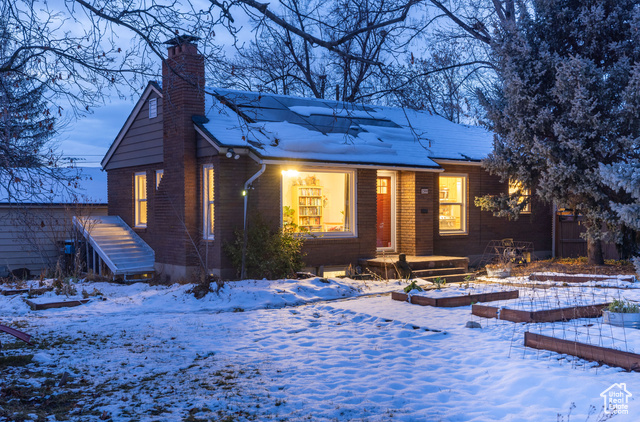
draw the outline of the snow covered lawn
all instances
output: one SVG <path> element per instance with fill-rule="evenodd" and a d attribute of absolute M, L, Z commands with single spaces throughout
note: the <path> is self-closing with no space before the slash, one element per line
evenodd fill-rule
<path fill-rule="evenodd" d="M 14 366 L 0 364 L 0 416 L 0 421 L 24 420 L 16 411 L 31 415 L 30 420 L 53 420 L 90 421 L 310 420 L 315 421 L 489 421 L 494 420 L 523 421 L 600 420 L 604 401 L 600 394 L 615 383 L 624 383 L 632 395 L 629 404 L 630 414 L 614 416 L 613 421 L 637 421 L 640 415 L 640 375 L 522 346 L 524 332 L 535 327 L 471 316 L 470 307 L 448 308 L 422 307 L 391 300 L 387 292 L 401 290 L 401 283 L 315 279 L 300 281 L 249 281 L 226 284 L 222 290 L 198 300 L 185 292 L 192 286 L 150 286 L 141 283 L 125 286 L 108 283 L 87 283 L 85 290 L 99 289 L 107 300 L 94 300 L 85 306 L 31 312 L 20 296 L 0 296 L 0 322 L 33 334 L 38 348 L 27 348 L 2 335 L 5 357 L 34 353 L 33 362 Z M 536 330 L 570 333 L 579 322 L 540 325 Z M 640 330 L 627 330 L 623 335 L 636 351 Z M 640 301 L 640 291 L 623 291 L 626 298 Z M 482 329 L 464 328 L 469 320 L 481 323 Z M 578 321 L 592 325 L 597 319 Z"/>

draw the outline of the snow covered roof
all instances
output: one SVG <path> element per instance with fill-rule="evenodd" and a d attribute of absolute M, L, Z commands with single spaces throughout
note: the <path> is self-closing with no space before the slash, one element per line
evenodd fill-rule
<path fill-rule="evenodd" d="M 98 168 L 83 167 L 68 170 L 69 175 L 77 178 L 71 186 L 53 180 L 36 172 L 30 174 L 25 173 L 24 180 L 20 183 L 27 183 L 34 187 L 26 189 L 26 193 L 17 192 L 12 199 L 12 203 L 30 204 L 107 204 L 107 173 Z M 6 190 L 0 186 L 0 204 L 5 204 L 9 202 Z"/>
<path fill-rule="evenodd" d="M 434 159 L 469 161 L 478 161 L 486 157 L 493 149 L 493 134 L 482 128 L 453 123 L 443 118 L 429 113 L 406 109 L 346 103 L 329 100 L 314 99 L 213 88 L 214 95 L 206 95 L 205 109 L 206 117 L 205 121 L 194 119 L 203 134 L 219 147 L 248 148 L 259 157 L 265 159 L 298 160 L 429 169 L 440 168 Z"/>

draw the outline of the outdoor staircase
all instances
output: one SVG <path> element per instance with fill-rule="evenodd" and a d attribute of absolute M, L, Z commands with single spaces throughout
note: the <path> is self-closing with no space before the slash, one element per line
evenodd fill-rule
<path fill-rule="evenodd" d="M 437 278 L 446 279 L 447 283 L 456 282 L 460 282 L 475 278 L 475 273 L 468 271 L 469 261 L 467 257 L 437 256 L 407 256 L 406 259 L 410 267 L 415 278 L 419 278 L 433 283 Z M 385 278 L 398 278 L 394 264 L 398 261 L 398 255 L 386 255 L 371 259 L 360 260 L 360 266 Z"/>
<path fill-rule="evenodd" d="M 73 217 L 73 223 L 77 230 L 83 235 L 87 242 L 87 261 L 89 261 L 89 255 L 88 251 L 89 245 L 109 269 L 113 277 L 122 276 L 125 280 L 130 281 L 147 278 L 154 272 L 155 252 L 118 216 L 99 216 L 95 217 Z M 100 273 L 100 265 L 96 265 L 96 260 L 93 260 L 94 271 Z"/>

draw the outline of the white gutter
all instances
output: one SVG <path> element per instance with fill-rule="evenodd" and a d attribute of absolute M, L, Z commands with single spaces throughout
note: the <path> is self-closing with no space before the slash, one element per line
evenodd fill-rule
<path fill-rule="evenodd" d="M 271 165 L 294 166 L 314 167 L 337 168 L 360 169 L 370 169 L 394 171 L 405 171 L 428 172 L 435 172 L 439 173 L 444 171 L 442 168 L 427 168 L 419 167 L 399 166 L 380 164 L 341 163 L 327 162 L 320 162 L 300 160 L 278 159 L 266 159 L 262 160 L 250 152 L 249 156 L 259 162 Z"/>
<path fill-rule="evenodd" d="M 461 165 L 474 166 L 480 166 L 483 164 L 479 161 L 458 160 L 448 159 L 438 159 L 436 158 L 431 160 L 439 164 Z"/>
<path fill-rule="evenodd" d="M 252 177 L 245 182 L 244 187 L 243 193 L 244 199 L 244 214 L 243 237 L 242 262 L 241 265 L 241 279 L 245 279 L 246 273 L 245 262 L 246 264 L 246 252 L 248 240 L 247 225 L 247 217 L 248 195 L 249 190 L 252 183 L 265 172 L 266 168 L 266 164 L 262 161 L 261 167 Z"/>

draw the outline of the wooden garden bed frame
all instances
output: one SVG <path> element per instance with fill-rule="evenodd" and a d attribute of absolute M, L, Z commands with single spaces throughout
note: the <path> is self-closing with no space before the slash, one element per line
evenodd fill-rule
<path fill-rule="evenodd" d="M 552 281 L 556 282 L 577 283 L 582 283 L 592 281 L 601 281 L 618 279 L 618 276 L 604 277 L 601 275 L 588 276 L 582 275 L 562 274 L 548 275 L 533 273 L 529 275 L 529 280 L 534 281 Z M 629 282 L 633 282 L 635 276 L 630 275 L 627 277 L 621 278 L 618 280 Z"/>
<path fill-rule="evenodd" d="M 39 304 L 25 298 L 25 302 L 30 306 L 32 310 L 40 310 L 56 308 L 73 307 L 82 305 L 87 303 L 90 299 L 80 299 L 68 301 L 56 302 L 47 303 Z"/>
<path fill-rule="evenodd" d="M 536 311 L 528 311 L 495 307 L 486 305 L 472 305 L 472 314 L 478 316 L 488 318 L 494 318 L 519 323 L 531 323 L 548 322 L 565 321 L 578 318 L 593 318 L 602 316 L 602 309 L 608 306 L 608 302 L 603 304 L 598 304 L 551 309 Z"/>
<path fill-rule="evenodd" d="M 412 295 L 411 298 L 410 303 L 423 306 L 446 307 L 455 307 L 468 306 L 478 302 L 487 302 L 512 299 L 519 297 L 519 290 L 511 290 L 508 291 L 484 293 L 438 298 L 434 298 L 416 295 Z M 406 293 L 392 292 L 392 300 L 407 301 L 409 296 Z"/>
<path fill-rule="evenodd" d="M 563 354 L 575 356 L 586 360 L 617 367 L 623 368 L 630 371 L 636 371 L 640 372 L 640 355 L 634 353 L 628 352 L 566 340 L 529 332 L 525 332 L 525 338 L 524 342 L 525 346 L 542 350 L 547 350 Z"/>
<path fill-rule="evenodd" d="M 14 295 L 18 294 L 27 293 L 35 294 L 37 295 L 45 293 L 52 290 L 54 288 L 50 287 L 44 287 L 42 288 L 31 288 L 12 289 L 0 290 L 0 294 L 6 296 Z"/>

